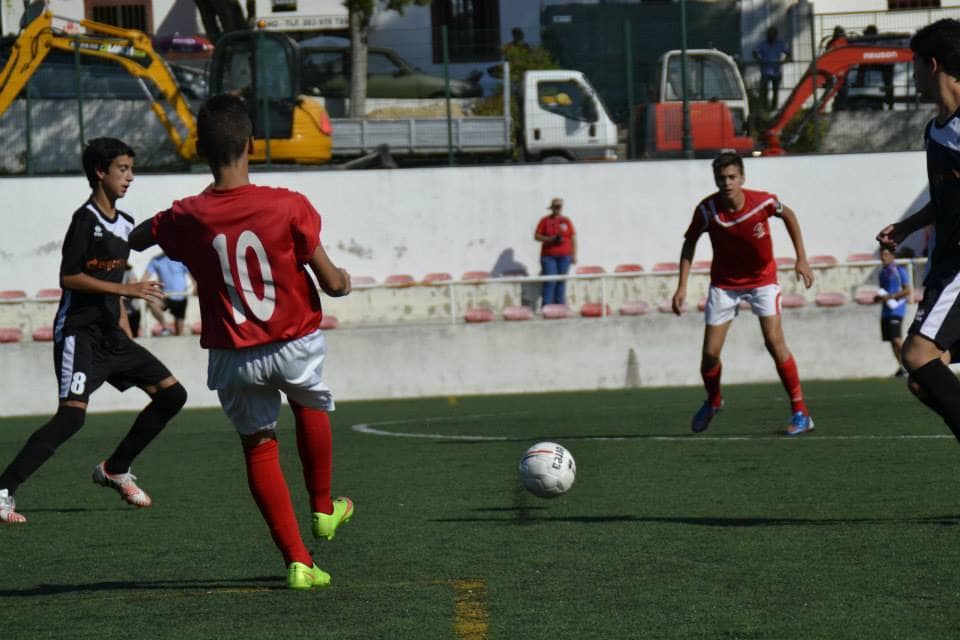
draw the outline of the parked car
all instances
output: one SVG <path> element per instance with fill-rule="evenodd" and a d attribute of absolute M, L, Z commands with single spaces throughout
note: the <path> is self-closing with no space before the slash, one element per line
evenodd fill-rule
<path fill-rule="evenodd" d="M 438 98 L 445 96 L 444 80 L 442 76 L 430 75 L 412 66 L 391 49 L 370 47 L 368 54 L 367 98 L 395 98 L 399 99 Z M 349 98 L 350 56 L 350 45 L 348 39 L 323 36 L 300 42 L 302 86 L 305 94 L 333 98 Z M 482 94 L 482 88 L 476 84 L 450 79 L 450 95 L 457 98 L 478 97 Z"/>

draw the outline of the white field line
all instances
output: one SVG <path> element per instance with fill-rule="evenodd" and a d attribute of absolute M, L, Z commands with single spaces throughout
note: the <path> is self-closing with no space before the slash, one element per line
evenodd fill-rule
<path fill-rule="evenodd" d="M 816 433 L 799 437 L 788 437 L 784 435 L 728 436 L 694 436 L 690 435 L 672 436 L 647 436 L 640 434 L 636 436 L 578 436 L 577 440 L 614 441 L 638 440 L 662 442 L 718 442 L 769 441 L 856 441 L 953 439 L 952 435 L 921 434 L 857 435 L 823 435 Z M 479 435 L 400 432 L 388 431 L 371 426 L 378 425 L 418 424 L 417 420 L 396 420 L 387 422 L 352 425 L 351 429 L 356 432 L 375 436 L 457 441 L 509 441 L 517 438 L 508 436 L 487 436 Z"/>

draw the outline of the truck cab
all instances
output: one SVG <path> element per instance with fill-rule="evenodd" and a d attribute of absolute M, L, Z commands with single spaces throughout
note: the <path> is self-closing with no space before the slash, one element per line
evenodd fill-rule
<path fill-rule="evenodd" d="M 525 154 L 527 158 L 533 160 L 611 160 L 617 158 L 618 131 L 597 93 L 582 72 L 571 70 L 537 70 L 524 73 L 522 111 Z"/>
<path fill-rule="evenodd" d="M 688 49 L 686 94 L 689 106 L 692 147 L 695 154 L 702 156 L 712 155 L 722 149 L 734 149 L 742 153 L 750 153 L 755 145 L 748 131 L 750 109 L 747 91 L 735 60 L 717 49 Z M 682 50 L 669 50 L 659 58 L 654 85 L 657 89 L 652 102 L 639 110 L 638 127 L 643 133 L 643 151 L 645 156 L 656 157 L 680 155 L 683 151 L 683 89 Z"/>

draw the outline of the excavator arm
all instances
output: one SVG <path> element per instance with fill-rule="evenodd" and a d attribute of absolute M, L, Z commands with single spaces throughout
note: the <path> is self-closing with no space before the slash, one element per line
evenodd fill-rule
<path fill-rule="evenodd" d="M 130 75 L 139 79 L 151 104 L 151 109 L 164 127 L 180 156 L 188 161 L 196 158 L 196 132 L 195 119 L 172 73 L 163 60 L 154 50 L 148 36 L 140 31 L 120 28 L 88 20 L 73 21 L 55 16 L 50 11 L 44 11 L 21 30 L 0 73 L 0 114 L 4 113 L 40 66 L 51 48 L 112 61 L 125 69 Z M 86 33 L 73 34 L 55 26 L 56 20 L 80 25 Z M 143 81 L 150 81 L 168 106 L 156 98 L 147 88 Z"/>
<path fill-rule="evenodd" d="M 818 89 L 827 89 L 814 108 L 821 112 L 833 97 L 840 91 L 846 79 L 847 72 L 853 67 L 861 65 L 890 65 L 901 62 L 909 62 L 913 60 L 913 51 L 905 46 L 885 46 L 875 42 L 866 41 L 861 43 L 857 42 L 846 42 L 840 46 L 828 49 L 810 65 L 771 124 L 763 135 L 765 146 L 764 155 L 779 155 L 783 153 L 780 138 L 784 128 L 801 109 L 806 101 L 812 96 L 814 82 Z"/>

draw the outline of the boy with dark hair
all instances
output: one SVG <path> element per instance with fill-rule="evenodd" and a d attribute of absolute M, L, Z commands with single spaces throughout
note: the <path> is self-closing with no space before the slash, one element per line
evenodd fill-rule
<path fill-rule="evenodd" d="M 316 566 L 301 537 L 285 477 L 280 466 L 276 428 L 282 392 L 287 398 L 295 416 L 297 445 L 313 514 L 313 536 L 332 539 L 338 526 L 351 518 L 354 506 L 350 498 L 331 499 L 332 454 L 331 427 L 327 411 L 335 409 L 332 394 L 322 377 L 326 341 L 319 327 L 322 316 L 320 300 L 308 268 L 328 295 L 341 296 L 351 292 L 349 273 L 333 265 L 320 243 L 321 217 L 303 195 L 289 190 L 251 185 L 247 166 L 253 149 L 252 126 L 241 98 L 224 94 L 210 98 L 198 113 L 198 150 L 207 158 L 215 183 L 200 195 L 183 199 L 133 230 L 131 245 L 140 251 L 157 242 L 170 257 L 186 264 L 197 283 L 202 320 L 201 346 L 209 350 L 208 387 L 217 391 L 223 409 L 239 433 L 245 458 L 249 487 L 287 566 L 287 585 L 295 590 L 329 586 L 331 576 Z"/>
<path fill-rule="evenodd" d="M 886 247 L 882 247 L 880 253 L 882 265 L 878 275 L 879 287 L 876 296 L 876 301 L 882 303 L 881 318 L 881 336 L 882 340 L 890 343 L 898 367 L 894 377 L 902 377 L 907 374 L 901 363 L 902 333 L 902 323 L 906 313 L 906 307 L 912 292 L 909 275 L 905 266 L 896 264 L 894 252 Z"/>
<path fill-rule="evenodd" d="M 106 381 L 121 391 L 137 385 L 152 398 L 114 452 L 94 468 L 93 482 L 117 490 L 125 501 L 137 507 L 149 507 L 153 500 L 137 485 L 130 471 L 130 464 L 185 404 L 186 391 L 157 358 L 132 340 L 121 297 L 154 300 L 162 298 L 162 290 L 156 281 L 122 282 L 129 252 L 128 235 L 135 225 L 131 216 L 115 208 L 116 200 L 124 196 L 133 179 L 134 151 L 124 143 L 111 137 L 91 140 L 82 153 L 83 166 L 92 190 L 89 200 L 74 213 L 63 244 L 60 279 L 63 292 L 54 323 L 54 364 L 59 386 L 59 411 L 34 433 L 0 477 L 0 523 L 26 523 L 26 518 L 16 511 L 14 495 L 20 485 L 53 455 L 54 451 L 84 425 L 89 396 Z"/>
<path fill-rule="evenodd" d="M 691 428 L 694 433 L 705 431 L 723 404 L 720 388 L 721 366 L 720 356 L 732 319 L 738 315 L 740 302 L 748 302 L 754 314 L 758 316 L 766 348 L 774 360 L 777 371 L 790 400 L 792 417 L 785 433 L 791 436 L 813 431 L 814 425 L 804 400 L 796 364 L 784 338 L 781 321 L 780 294 L 769 224 L 769 217 L 778 217 L 783 220 L 796 252 L 795 273 L 809 289 L 814 277 L 807 261 L 801 232 L 795 213 L 773 194 L 744 189 L 744 165 L 741 157 L 735 153 L 723 152 L 712 163 L 717 192 L 702 200 L 696 208 L 681 250 L 678 286 L 672 301 L 673 310 L 678 316 L 683 313 L 688 278 L 698 239 L 702 233 L 708 232 L 713 249 L 709 292 L 705 309 L 705 329 L 700 370 L 708 398 L 692 418 Z"/>
<path fill-rule="evenodd" d="M 928 406 L 941 416 L 956 438 L 960 441 L 960 380 L 949 370 L 950 351 L 960 346 L 960 181 L 957 177 L 957 168 L 960 164 L 960 63 L 960 21 L 945 18 L 925 27 L 915 34 L 910 44 L 914 54 L 914 73 L 918 93 L 937 102 L 937 113 L 925 128 L 926 156 L 930 201 L 915 213 L 897 223 L 884 227 L 876 237 L 881 245 L 893 249 L 913 232 L 933 224 L 935 243 L 929 258 L 930 267 L 924 281 L 924 292 L 901 352 L 902 363 L 909 373 L 911 389 Z"/>

